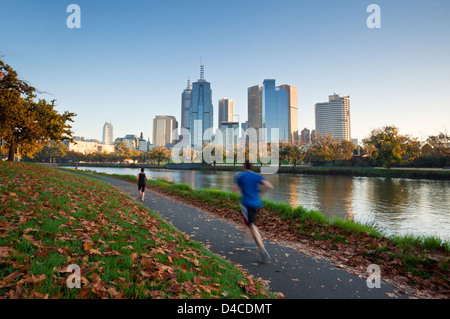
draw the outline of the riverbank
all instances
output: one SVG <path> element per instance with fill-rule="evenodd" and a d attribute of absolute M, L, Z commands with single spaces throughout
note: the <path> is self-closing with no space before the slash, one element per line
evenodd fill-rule
<path fill-rule="evenodd" d="M 411 286 L 437 298 L 450 298 L 449 268 L 450 254 L 450 244 L 434 236 L 424 237 L 416 237 L 411 235 L 387 237 L 372 227 L 336 218 L 332 220 L 328 219 L 318 211 L 305 209 L 301 207 L 295 208 L 283 203 L 276 203 L 264 200 L 265 208 L 258 214 L 258 225 L 267 237 L 272 240 L 293 243 L 301 243 L 308 246 L 311 254 L 331 259 L 334 263 L 361 275 L 366 275 L 362 272 L 371 264 L 378 264 L 381 268 L 383 278 L 389 278 L 393 281 Z M 149 187 L 174 199 L 204 209 L 221 217 L 238 223 L 241 222 L 239 207 L 239 198 L 238 194 L 216 190 L 194 190 L 187 184 L 172 184 L 161 181 L 149 181 Z M 135 183 L 135 176 L 101 174 L 117 178 Z"/>
<path fill-rule="evenodd" d="M 450 169 L 437 169 L 393 168 L 389 169 L 368 167 L 331 167 L 279 166 L 277 173 L 305 174 L 316 175 L 351 176 L 366 177 L 382 177 L 395 178 L 418 179 L 445 180 L 450 180 Z M 241 165 L 218 165 L 214 166 L 210 165 L 189 165 L 189 166 L 173 164 L 164 164 L 160 166 L 152 164 L 117 164 L 95 163 L 81 163 L 78 164 L 86 167 L 107 167 L 134 168 L 138 169 L 142 167 L 150 169 L 192 170 L 211 171 L 224 171 L 237 172 L 242 169 Z M 58 164 L 62 167 L 72 167 L 77 164 Z M 255 165 L 253 170 L 260 173 L 260 167 Z"/>
<path fill-rule="evenodd" d="M 261 283 L 180 232 L 144 206 L 116 189 L 109 184 L 38 165 L 20 163 L 0 162 L 0 261 L 0 298 L 54 298 L 58 299 L 73 298 L 109 298 L 113 299 L 136 298 L 270 298 L 275 297 Z M 69 289 L 67 285 L 69 277 L 73 271 L 69 265 L 77 265 L 81 268 L 80 288 Z"/>

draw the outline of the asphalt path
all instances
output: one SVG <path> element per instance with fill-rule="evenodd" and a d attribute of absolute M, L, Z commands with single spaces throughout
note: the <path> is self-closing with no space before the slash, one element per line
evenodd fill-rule
<path fill-rule="evenodd" d="M 242 227 L 231 222 L 222 220 L 196 207 L 178 202 L 151 190 L 147 188 L 145 196 L 144 205 L 193 239 L 205 245 L 212 252 L 242 266 L 247 272 L 255 277 L 268 281 L 271 291 L 280 292 L 288 299 L 379 299 L 408 298 L 408 296 L 397 293 L 400 288 L 381 280 L 380 288 L 369 288 L 367 280 L 338 267 L 328 260 L 320 258 L 312 258 L 298 251 L 275 242 L 265 241 L 266 248 L 272 259 L 265 263 L 261 263 L 261 258 L 257 248 L 243 245 Z M 138 188 L 135 184 L 104 176 L 98 176 L 96 178 L 111 184 L 138 201 Z"/>

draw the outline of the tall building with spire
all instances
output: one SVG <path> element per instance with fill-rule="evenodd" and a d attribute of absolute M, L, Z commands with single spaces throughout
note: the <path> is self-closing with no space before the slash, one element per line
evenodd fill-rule
<path fill-rule="evenodd" d="M 112 145 L 114 144 L 113 133 L 113 126 L 111 123 L 105 122 L 103 129 L 102 142 L 102 144 L 107 145 Z"/>
<path fill-rule="evenodd" d="M 181 110 L 181 128 L 185 128 L 189 130 L 190 128 L 190 111 L 192 100 L 192 87 L 190 79 L 188 78 L 187 82 L 187 86 L 182 93 Z"/>
<path fill-rule="evenodd" d="M 192 100 L 190 110 L 190 123 L 189 123 L 191 138 L 191 145 L 195 147 L 202 147 L 203 144 L 211 142 L 212 138 L 213 119 L 213 115 L 212 92 L 210 83 L 205 78 L 205 70 L 204 65 L 201 65 L 200 72 L 200 79 L 192 84 Z"/>

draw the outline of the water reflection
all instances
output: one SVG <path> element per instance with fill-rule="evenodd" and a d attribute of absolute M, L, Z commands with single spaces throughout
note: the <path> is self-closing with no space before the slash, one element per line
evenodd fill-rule
<path fill-rule="evenodd" d="M 389 234 L 402 234 L 407 232 L 417 234 L 434 234 L 446 239 L 450 240 L 450 181 L 416 180 L 338 176 L 303 175 L 287 174 L 276 174 L 264 176 L 274 185 L 275 189 L 267 194 L 266 198 L 278 202 L 283 201 L 295 206 L 301 205 L 310 209 L 314 208 L 319 210 L 329 217 L 337 216 L 375 225 L 383 232 Z M 231 191 L 235 174 L 234 172 L 216 172 L 173 170 L 152 170 L 146 169 L 146 173 L 149 178 L 163 180 L 174 183 L 185 183 L 196 189 L 203 188 L 213 188 Z M 84 168 L 100 172 L 137 175 L 140 170 L 127 168 L 102 168 Z"/>

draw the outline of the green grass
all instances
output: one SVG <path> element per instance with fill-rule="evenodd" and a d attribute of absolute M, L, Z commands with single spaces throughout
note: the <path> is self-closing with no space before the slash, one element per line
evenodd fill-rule
<path fill-rule="evenodd" d="M 0 297 L 31 298 L 133 298 L 250 298 L 271 298 L 276 297 L 256 281 L 218 255 L 214 254 L 176 229 L 144 206 L 106 183 L 36 165 L 1 162 L 0 170 L 0 249 L 8 249 L 8 253 L 0 258 Z M 82 271 L 82 289 L 68 289 L 66 283 L 69 274 L 63 271 L 68 264 L 78 264 Z M 178 191 L 187 192 L 192 191 L 188 185 L 169 185 Z M 19 275 L 10 279 L 15 274 Z"/>

